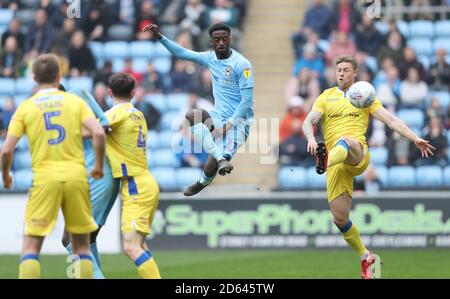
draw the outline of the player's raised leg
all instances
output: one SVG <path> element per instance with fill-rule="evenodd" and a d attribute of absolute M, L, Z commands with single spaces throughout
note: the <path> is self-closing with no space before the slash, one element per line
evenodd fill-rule
<path fill-rule="evenodd" d="M 341 137 L 337 142 L 333 148 L 328 152 L 325 143 L 322 141 L 318 142 L 316 153 L 316 172 L 319 174 L 323 174 L 327 168 L 338 164 L 344 162 L 349 165 L 357 165 L 363 159 L 364 155 L 363 146 L 356 140 L 352 138 L 348 137 Z"/>
<path fill-rule="evenodd" d="M 186 196 L 191 196 L 197 194 L 213 181 L 214 177 L 215 177 L 218 170 L 218 164 L 216 160 L 210 156 L 209 156 L 206 162 L 204 167 L 202 176 L 199 181 L 198 181 L 187 187 L 183 194 Z"/>

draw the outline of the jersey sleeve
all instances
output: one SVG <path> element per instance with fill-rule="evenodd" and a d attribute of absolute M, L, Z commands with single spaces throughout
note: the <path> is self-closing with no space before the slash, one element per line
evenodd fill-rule
<path fill-rule="evenodd" d="M 239 88 L 242 89 L 253 88 L 254 86 L 254 75 L 252 65 L 247 61 L 243 61 L 239 66 L 237 72 L 238 70 L 238 74 Z"/>
<path fill-rule="evenodd" d="M 316 111 L 322 113 L 322 115 L 325 115 L 326 109 L 326 96 L 324 91 L 315 101 L 313 105 L 311 110 L 314 111 Z"/>
<path fill-rule="evenodd" d="M 177 58 L 194 62 L 204 66 L 208 66 L 208 52 L 196 52 L 189 49 L 184 48 L 176 43 L 167 38 L 168 37 L 163 36 L 159 41 L 167 50 Z"/>
<path fill-rule="evenodd" d="M 381 102 L 376 96 L 375 99 L 373 103 L 369 106 L 369 111 L 371 114 L 383 107 Z"/>
<path fill-rule="evenodd" d="M 116 126 L 122 122 L 125 118 L 125 116 L 124 112 L 116 107 L 114 107 L 106 112 L 105 111 L 105 115 L 109 123 L 110 127 L 112 127 Z"/>
<path fill-rule="evenodd" d="M 12 135 L 16 137 L 21 138 L 25 132 L 25 124 L 24 120 L 25 114 L 25 110 L 24 105 L 19 105 L 18 109 L 15 112 L 11 119 L 8 129 L 8 134 Z"/>
<path fill-rule="evenodd" d="M 80 112 L 81 117 L 81 121 L 82 123 L 86 120 L 90 118 L 95 118 L 95 116 L 91 109 L 90 108 L 87 104 L 87 103 L 80 99 L 79 98 L 79 102 L 81 106 L 81 114 Z"/>

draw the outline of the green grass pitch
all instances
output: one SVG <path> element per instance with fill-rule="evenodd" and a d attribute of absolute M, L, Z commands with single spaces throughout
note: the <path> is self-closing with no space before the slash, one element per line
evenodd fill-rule
<path fill-rule="evenodd" d="M 289 278 L 312 278 L 316 279 L 325 278 L 359 278 L 360 272 L 359 258 L 350 249 L 334 250 L 309 250 L 247 250 L 225 251 L 221 250 L 211 251 L 175 251 L 153 252 L 163 278 L 191 278 L 195 279 L 210 278 L 258 278 L 262 279 Z M 382 258 L 382 278 L 450 278 L 450 253 L 448 249 L 387 249 L 374 251 Z M 101 255 L 102 263 L 104 273 L 107 278 L 138 278 L 134 265 L 125 255 Z M 42 278 L 64 278 L 67 265 L 65 256 L 41 256 Z M 19 255 L 1 255 L 0 260 L 0 278 L 17 278 Z"/>

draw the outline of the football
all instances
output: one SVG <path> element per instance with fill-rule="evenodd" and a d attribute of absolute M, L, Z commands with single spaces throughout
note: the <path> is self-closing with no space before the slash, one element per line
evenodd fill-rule
<path fill-rule="evenodd" d="M 366 108 L 370 106 L 374 102 L 375 96 L 375 89 L 371 83 L 364 81 L 358 81 L 351 86 L 347 92 L 347 96 L 350 102 L 354 107 L 359 108 Z"/>

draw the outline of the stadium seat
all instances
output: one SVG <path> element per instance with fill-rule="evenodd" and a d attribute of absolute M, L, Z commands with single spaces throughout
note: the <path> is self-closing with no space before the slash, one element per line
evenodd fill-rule
<path fill-rule="evenodd" d="M 8 30 L 8 26 L 6 25 L 0 25 L 0 35 L 7 31 Z"/>
<path fill-rule="evenodd" d="M 171 68 L 172 64 L 172 60 L 168 57 L 158 57 L 160 58 L 156 58 L 153 60 L 153 64 L 155 71 L 159 72 L 163 74 L 168 74 Z"/>
<path fill-rule="evenodd" d="M 27 151 L 19 151 L 15 153 L 13 161 L 13 168 L 14 170 L 27 169 L 31 169 L 32 164 L 30 152 L 26 150 Z"/>
<path fill-rule="evenodd" d="M 444 185 L 450 187 L 450 166 L 446 166 L 448 167 L 445 167 L 443 172 L 444 178 Z"/>
<path fill-rule="evenodd" d="M 437 97 L 442 107 L 445 109 L 450 105 L 450 93 L 447 91 L 432 91 L 430 92 L 429 92 L 426 99 L 427 100 L 427 104 L 428 106 L 431 102 L 431 100 L 433 97 Z"/>
<path fill-rule="evenodd" d="M 416 168 L 416 177 L 417 185 L 421 187 L 428 187 L 432 188 L 435 187 L 439 187 L 443 185 L 443 172 L 441 167 L 439 166 L 432 165 L 428 166 L 420 166 Z"/>
<path fill-rule="evenodd" d="M 4 8 L 2 9 L 0 9 L 0 25 L 4 25 L 8 26 L 8 25 L 12 19 L 14 15 L 14 12 L 11 10 Z"/>
<path fill-rule="evenodd" d="M 154 167 L 151 171 L 152 174 L 155 178 L 158 183 L 158 184 L 163 191 L 171 191 L 177 189 L 176 173 L 174 169 L 170 167 Z"/>
<path fill-rule="evenodd" d="M 284 166 L 279 169 L 278 174 L 278 183 L 279 187 L 283 190 L 288 190 L 305 189 L 307 186 L 307 181 L 306 172 L 303 167 L 293 166 Z"/>
<path fill-rule="evenodd" d="M 15 91 L 15 80 L 10 78 L 0 78 L 0 95 L 6 96 L 10 96 L 14 95 Z"/>
<path fill-rule="evenodd" d="M 175 112 L 171 111 L 173 112 L 167 112 L 162 115 L 161 122 L 161 129 L 165 130 L 169 129 L 172 130 L 178 130 L 180 125 L 182 124 L 183 119 L 180 114 L 179 112 Z"/>
<path fill-rule="evenodd" d="M 435 52 L 440 48 L 444 48 L 446 51 L 446 53 L 450 53 L 450 38 L 448 37 L 446 38 L 436 38 L 434 41 L 434 52 Z"/>
<path fill-rule="evenodd" d="M 179 111 L 183 108 L 184 108 L 188 105 L 188 101 L 189 95 L 186 93 L 171 93 L 173 94 L 168 94 L 167 97 L 168 108 L 171 110 L 175 110 Z"/>
<path fill-rule="evenodd" d="M 154 162 L 156 167 L 165 166 L 175 168 L 179 167 L 180 163 L 179 161 L 173 152 L 172 149 L 157 149 L 159 150 L 155 150 L 149 154 L 153 155 Z"/>
<path fill-rule="evenodd" d="M 409 27 L 407 22 L 402 20 L 398 20 L 397 22 L 397 26 L 401 34 L 405 36 L 405 38 L 409 38 L 410 36 L 410 32 Z"/>
<path fill-rule="evenodd" d="M 104 45 L 102 42 L 94 41 L 89 41 L 88 43 L 88 47 L 91 49 L 92 53 L 93 54 L 96 61 L 100 60 L 104 60 L 104 52 L 105 50 Z"/>
<path fill-rule="evenodd" d="M 433 24 L 435 24 L 435 34 L 436 38 L 445 37 L 450 37 L 450 20 L 439 20 L 441 21 L 437 21 Z"/>
<path fill-rule="evenodd" d="M 176 143 L 177 140 L 174 140 L 176 134 L 174 131 L 170 130 L 164 130 L 158 134 L 159 143 L 159 147 L 162 148 L 171 149 L 173 145 L 174 148 L 177 144 Z"/>
<path fill-rule="evenodd" d="M 396 113 L 399 118 L 404 121 L 407 125 L 411 127 L 422 128 L 424 124 L 424 113 L 422 110 L 416 109 L 401 109 Z"/>
<path fill-rule="evenodd" d="M 168 58 L 172 55 L 171 54 L 161 43 L 157 42 L 158 43 L 154 43 L 154 53 L 155 57 L 159 58 L 160 57 Z"/>
<path fill-rule="evenodd" d="M 326 39 L 320 39 L 318 43 L 318 46 L 323 52 L 327 52 L 330 46 L 330 41 Z"/>
<path fill-rule="evenodd" d="M 142 58 L 151 59 L 155 57 L 154 43 L 150 41 L 133 41 L 131 42 L 130 43 L 130 56 L 134 58 Z"/>
<path fill-rule="evenodd" d="M 120 72 L 124 70 L 125 66 L 125 60 L 121 58 L 117 58 L 112 60 L 112 68 L 113 72 Z"/>
<path fill-rule="evenodd" d="M 376 174 L 378 178 L 381 183 L 382 187 L 384 187 L 388 185 L 388 169 L 384 166 L 378 165 L 374 165 L 374 169 Z"/>
<path fill-rule="evenodd" d="M 147 58 L 133 58 L 132 63 L 132 70 L 134 71 L 142 74 L 147 73 L 147 69 L 149 61 Z"/>
<path fill-rule="evenodd" d="M 22 8 L 28 8 L 37 9 L 39 7 L 40 1 L 41 0 L 20 0 L 21 9 Z"/>
<path fill-rule="evenodd" d="M 115 59 L 119 58 L 123 59 L 128 57 L 129 55 L 129 46 L 127 42 L 125 41 L 109 41 L 104 44 L 104 58 L 107 59 Z"/>
<path fill-rule="evenodd" d="M 152 93 L 153 94 L 148 94 L 144 97 L 145 101 L 146 101 L 153 105 L 158 111 L 163 113 L 168 110 L 167 105 L 167 100 L 165 95 L 164 94 L 160 94 Z"/>
<path fill-rule="evenodd" d="M 93 90 L 93 79 L 90 77 L 73 77 L 75 78 L 70 78 L 68 81 L 68 90 L 77 89 L 83 89 L 89 92 L 92 92 Z"/>
<path fill-rule="evenodd" d="M 394 166 L 389 169 L 388 178 L 388 187 L 401 188 L 407 188 L 414 187 L 416 184 L 416 180 L 415 171 L 414 167 L 410 166 Z"/>
<path fill-rule="evenodd" d="M 419 37 L 426 37 L 430 38 L 434 36 L 434 26 L 432 21 L 424 20 L 417 20 L 409 23 L 409 28 L 410 38 Z"/>
<path fill-rule="evenodd" d="M 107 35 L 109 40 L 124 41 L 129 41 L 133 39 L 134 32 L 133 27 L 132 25 L 124 24 L 112 24 L 108 29 Z"/>
<path fill-rule="evenodd" d="M 376 58 L 373 56 L 367 56 L 365 62 L 370 69 L 371 69 L 373 73 L 376 73 L 378 70 L 378 66 Z"/>
<path fill-rule="evenodd" d="M 16 79 L 15 84 L 16 95 L 17 93 L 24 94 L 28 94 L 28 96 L 31 96 L 33 92 L 33 90 L 37 84 L 36 83 L 32 78 L 28 77 L 22 77 L 24 78 L 20 78 Z"/>
<path fill-rule="evenodd" d="M 13 189 L 17 191 L 26 191 L 32 186 L 32 182 L 33 174 L 31 169 L 22 169 L 14 172 Z"/>
<path fill-rule="evenodd" d="M 309 167 L 306 172 L 307 178 L 307 184 L 308 188 L 313 189 L 326 189 L 326 176 L 325 174 L 321 175 L 317 174 L 316 171 L 315 167 Z"/>
<path fill-rule="evenodd" d="M 0 109 L 4 109 L 6 104 L 6 101 L 11 97 L 9 96 L 0 96 Z"/>
<path fill-rule="evenodd" d="M 29 148 L 29 142 L 27 137 L 23 136 L 16 145 L 15 149 L 19 151 L 27 151 Z"/>
<path fill-rule="evenodd" d="M 388 33 L 389 29 L 389 24 L 386 22 L 375 21 L 374 24 L 375 28 L 383 35 Z"/>
<path fill-rule="evenodd" d="M 408 46 L 409 46 L 415 51 L 417 55 L 426 55 L 430 56 L 434 54 L 434 48 L 431 39 L 427 38 L 412 38 L 407 41 Z"/>
<path fill-rule="evenodd" d="M 36 9 L 20 9 L 16 11 L 16 16 L 18 19 L 21 25 L 22 26 L 27 27 L 34 22 Z M 4 22 L 3 18 L 0 15 L 0 20 L 3 20 L 0 22 Z"/>
<path fill-rule="evenodd" d="M 201 169 L 197 168 L 184 167 L 182 168 L 177 169 L 176 174 L 177 187 L 182 190 L 196 181 L 201 178 L 203 172 Z"/>
<path fill-rule="evenodd" d="M 422 63 L 426 71 L 428 71 L 430 66 L 430 58 L 428 56 L 420 55 L 416 58 L 418 59 L 420 63 Z"/>
<path fill-rule="evenodd" d="M 154 158 L 152 154 L 147 154 L 147 164 L 150 170 L 150 172 L 153 168 L 153 167 L 157 166 L 155 164 L 155 162 Z"/>
<path fill-rule="evenodd" d="M 150 151 L 151 150 L 159 148 L 159 139 L 158 134 L 157 132 L 153 130 L 149 130 L 148 132 L 147 139 L 147 147 Z"/>
<path fill-rule="evenodd" d="M 17 107 L 24 101 L 32 95 L 30 94 L 17 94 L 14 98 L 14 102 L 16 107 Z"/>
<path fill-rule="evenodd" d="M 386 165 L 386 164 L 388 157 L 388 152 L 387 148 L 383 147 L 376 147 L 374 148 L 370 148 L 369 153 L 370 151 L 370 159 L 372 164 L 377 165 Z"/>

